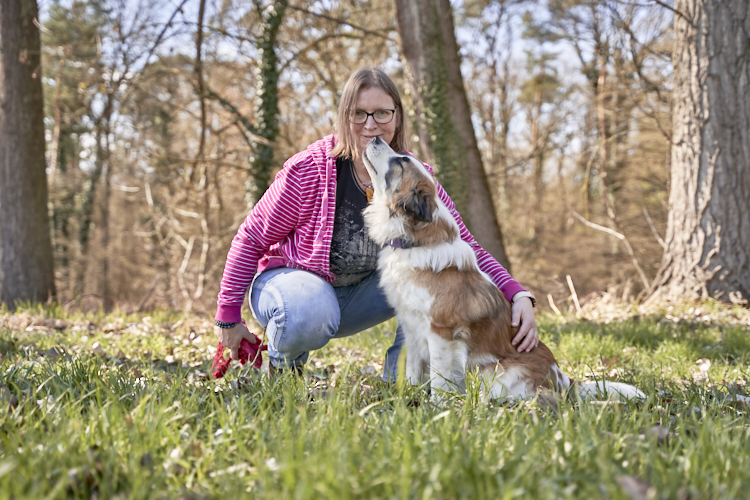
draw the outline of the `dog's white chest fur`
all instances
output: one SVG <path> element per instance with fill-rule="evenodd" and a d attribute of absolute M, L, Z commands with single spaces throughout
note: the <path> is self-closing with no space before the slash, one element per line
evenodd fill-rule
<path fill-rule="evenodd" d="M 378 267 L 380 274 L 380 282 L 389 303 L 398 313 L 421 314 L 427 319 L 432 303 L 432 298 L 427 289 L 417 285 L 408 277 L 414 269 L 408 260 L 401 259 L 397 252 L 411 252 L 415 250 L 398 250 L 387 247 L 381 250 L 378 262 Z"/>
<path fill-rule="evenodd" d="M 408 277 L 413 271 L 408 262 L 399 253 L 409 252 L 413 250 L 398 250 L 387 247 L 380 252 L 378 264 L 380 275 L 380 283 L 388 302 L 394 309 L 402 329 L 405 333 L 408 356 L 406 375 L 408 380 L 415 384 L 421 383 L 429 361 L 429 337 L 434 336 L 430 329 L 430 310 L 432 303 L 432 297 L 426 288 L 418 286 Z"/>
<path fill-rule="evenodd" d="M 406 377 L 412 384 L 420 384 L 428 378 L 432 380 L 432 387 L 446 390 L 465 389 L 464 381 L 465 371 L 468 360 L 468 349 L 465 343 L 460 341 L 447 341 L 433 332 L 431 326 L 431 310 L 434 300 L 427 287 L 412 278 L 416 270 L 433 270 L 432 266 L 439 260 L 442 268 L 457 264 L 455 257 L 455 250 L 463 245 L 471 252 L 469 245 L 461 241 L 438 249 L 415 248 L 411 249 L 394 249 L 387 247 L 381 251 L 378 264 L 380 275 L 380 282 L 388 301 L 395 311 L 405 335 L 408 355 L 406 363 Z M 453 259 L 448 249 L 454 250 Z"/>

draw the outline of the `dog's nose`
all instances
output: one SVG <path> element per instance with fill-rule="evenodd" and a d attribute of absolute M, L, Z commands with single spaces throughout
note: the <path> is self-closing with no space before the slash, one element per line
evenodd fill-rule
<path fill-rule="evenodd" d="M 382 140 L 379 136 L 377 136 L 371 140 L 371 143 L 374 145 L 379 145 L 384 142 Z"/>

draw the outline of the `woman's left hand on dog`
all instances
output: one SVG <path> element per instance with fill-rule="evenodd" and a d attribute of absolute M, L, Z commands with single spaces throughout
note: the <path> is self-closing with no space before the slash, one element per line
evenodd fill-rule
<path fill-rule="evenodd" d="M 529 351 L 538 345 L 539 341 L 539 336 L 534 315 L 532 300 L 526 296 L 514 301 L 512 305 L 512 320 L 511 324 L 514 329 L 518 327 L 518 331 L 512 341 L 513 346 L 518 345 L 523 339 L 523 342 L 517 347 L 518 352 Z"/>

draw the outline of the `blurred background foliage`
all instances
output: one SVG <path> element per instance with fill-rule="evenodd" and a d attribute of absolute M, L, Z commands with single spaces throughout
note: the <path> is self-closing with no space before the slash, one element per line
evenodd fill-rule
<path fill-rule="evenodd" d="M 412 151 L 429 159 L 415 132 L 417 116 L 401 50 L 394 3 L 388 0 L 290 1 L 183 0 L 179 1 L 58 0 L 41 3 L 48 176 L 58 299 L 84 308 L 115 307 L 133 311 L 163 307 L 212 314 L 228 248 L 239 224 L 287 158 L 335 129 L 338 98 L 349 73 L 362 66 L 380 66 L 393 78 L 403 94 Z M 569 306 L 569 274 L 583 300 L 603 291 L 626 301 L 640 294 L 659 269 L 667 215 L 670 132 L 672 12 L 662 7 L 611 0 L 551 0 L 544 2 L 509 0 L 453 2 L 455 31 L 462 59 L 462 72 L 475 130 L 514 277 L 538 295 L 540 305 L 548 308 L 548 293 L 561 309 Z M 625 235 L 642 270 L 641 275 L 620 239 L 583 225 L 575 215 Z"/>

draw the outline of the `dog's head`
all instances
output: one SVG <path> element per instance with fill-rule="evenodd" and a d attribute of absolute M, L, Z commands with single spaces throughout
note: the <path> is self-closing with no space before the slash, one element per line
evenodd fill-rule
<path fill-rule="evenodd" d="M 432 222 L 434 213 L 437 207 L 436 198 L 437 193 L 434 181 L 422 164 L 410 155 L 396 153 L 390 146 L 378 137 L 370 141 L 363 155 L 363 160 L 373 183 L 374 199 L 381 203 L 385 202 L 393 213 L 402 214 L 413 225 Z"/>
<path fill-rule="evenodd" d="M 429 172 L 420 162 L 410 155 L 397 153 L 385 142 L 377 137 L 370 141 L 363 155 L 363 161 L 373 183 L 373 199 L 365 213 L 365 217 L 371 237 L 381 245 L 393 238 L 407 238 L 418 244 L 432 243 L 438 235 L 436 228 L 441 233 L 448 231 L 450 235 L 442 235 L 441 238 L 452 238 L 457 233 L 447 226 L 452 224 L 440 217 L 436 183 Z"/>

